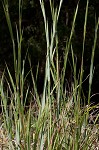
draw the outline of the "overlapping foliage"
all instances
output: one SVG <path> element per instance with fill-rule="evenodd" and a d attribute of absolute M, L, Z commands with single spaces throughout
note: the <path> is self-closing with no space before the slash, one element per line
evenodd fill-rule
<path fill-rule="evenodd" d="M 6 68 L 8 76 L 7 77 L 4 71 L 0 81 L 0 87 L 1 105 L 2 111 L 1 126 L 0 145 L 2 149 L 16 149 L 20 150 L 24 149 L 28 150 L 33 149 L 41 150 L 46 149 L 51 150 L 64 149 L 68 150 L 69 149 L 77 150 L 80 149 L 84 150 L 93 149 L 99 147 L 98 135 L 99 129 L 97 122 L 99 117 L 98 113 L 96 113 L 93 119 L 94 108 L 98 109 L 99 107 L 98 105 L 92 106 L 90 102 L 91 96 L 91 92 L 94 69 L 94 59 L 97 40 L 98 33 L 99 19 L 95 23 L 93 45 L 91 49 L 91 54 L 89 70 L 89 75 L 84 78 L 84 55 L 86 52 L 86 41 L 87 29 L 89 6 L 89 1 L 87 0 L 85 9 L 83 26 L 82 41 L 82 46 L 80 66 L 79 71 L 77 71 L 77 58 L 75 54 L 75 43 L 74 43 L 76 27 L 76 20 L 79 13 L 79 7 L 80 3 L 77 3 L 74 14 L 70 30 L 65 40 L 65 45 L 61 54 L 62 56 L 62 63 L 60 60 L 60 46 L 61 44 L 58 29 L 59 16 L 62 8 L 62 0 L 59 1 L 59 5 L 55 6 L 51 0 L 49 2 L 49 6 L 51 13 L 51 21 L 48 17 L 46 11 L 46 3 L 42 0 L 39 1 L 43 18 L 44 19 L 43 28 L 46 47 L 45 58 L 45 64 L 43 69 L 44 75 L 44 80 L 43 84 L 38 85 L 44 89 L 40 95 L 37 87 L 37 77 L 39 74 L 39 65 L 38 65 L 36 73 L 33 70 L 32 63 L 33 59 L 28 51 L 29 47 L 24 46 L 24 32 L 25 30 L 22 25 L 22 5 L 24 10 L 23 1 L 19 0 L 18 6 L 18 10 L 19 18 L 18 23 L 15 24 L 15 29 L 13 26 L 13 17 L 11 21 L 10 11 L 7 0 L 3 0 L 3 5 L 4 11 L 10 34 L 13 52 L 13 67 L 14 73 L 11 72 L 10 68 L 6 63 Z M 70 60 L 72 75 L 72 80 L 66 82 L 66 73 L 69 54 L 71 54 L 71 62 Z M 83 90 L 82 86 L 88 77 L 88 89 L 87 100 L 83 94 Z M 28 74 L 31 74 L 31 81 L 32 90 L 30 86 L 25 84 L 27 80 Z M 26 59 L 28 58 L 29 71 L 26 75 L 25 71 L 27 65 L 26 64 Z M 24 47 L 26 52 L 22 57 L 22 51 Z M 6 90 L 4 87 L 4 78 L 7 85 Z M 33 41 L 31 40 L 29 44 L 33 46 Z M 69 88 L 67 86 L 70 81 Z M 32 0 L 32 7 L 34 7 Z M 86 99 L 88 103 L 86 106 Z M 29 102 L 29 105 L 26 103 Z"/>

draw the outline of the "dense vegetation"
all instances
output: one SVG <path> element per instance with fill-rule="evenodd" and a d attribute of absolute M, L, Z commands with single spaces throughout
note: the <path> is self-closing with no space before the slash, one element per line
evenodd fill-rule
<path fill-rule="evenodd" d="M 27 48 L 32 58 L 32 65 L 34 66 L 34 70 L 36 70 L 36 67 L 38 63 L 39 62 L 41 70 L 40 70 L 41 73 L 38 83 L 42 80 L 44 71 L 42 71 L 42 69 L 44 70 L 44 66 L 46 51 L 46 45 L 44 27 L 43 18 L 40 6 L 39 1 L 35 0 L 27 1 L 29 0 L 25 0 L 23 1 L 22 12 L 22 27 L 24 31 L 23 34 L 22 51 L 22 55 L 24 56 L 26 52 Z M 65 41 L 68 39 L 72 25 L 73 15 L 78 1 L 77 0 L 73 0 L 67 1 L 69 0 L 64 0 L 62 6 L 60 15 L 59 19 L 58 28 L 59 45 L 60 57 L 62 57 L 64 49 L 65 49 Z M 89 4 L 88 19 L 87 23 L 86 40 L 85 46 L 84 63 L 84 77 L 88 76 L 90 66 L 91 50 L 93 44 L 94 34 L 95 22 L 96 22 L 99 15 L 98 6 L 99 8 L 99 1 L 97 0 L 90 0 Z M 0 70 L 4 70 L 5 62 L 12 68 L 13 56 L 12 49 L 11 40 L 9 37 L 9 33 L 6 21 L 5 15 L 3 9 L 1 1 L 0 4 L 0 36 L 0 66 Z M 83 32 L 83 26 L 85 10 L 86 5 L 86 1 L 80 0 L 79 7 L 79 12 L 77 16 L 75 28 L 75 32 L 72 39 L 73 46 L 74 52 L 80 63 L 81 59 L 82 50 Z M 9 9 L 13 31 L 16 32 L 16 24 L 18 25 L 19 16 L 18 14 L 19 10 L 18 5 L 18 1 L 9 2 Z M 95 68 L 94 79 L 92 89 L 93 87 L 93 94 L 98 93 L 99 75 L 98 77 L 99 69 L 98 61 L 99 53 L 99 42 L 97 42 L 95 56 L 95 65 L 94 63 Z M 49 21 L 49 27 L 52 23 L 51 14 L 49 3 L 49 2 L 50 1 L 46 0 L 45 3 L 46 14 Z M 87 79 L 84 86 L 85 92 L 87 91 L 88 93 L 88 89 L 87 85 L 88 85 Z M 98 101 L 98 95 L 93 97 L 94 101 Z M 59 2 L 59 0 L 54 1 L 55 5 L 56 6 Z M 14 33 L 14 37 L 16 40 L 16 33 Z M 27 64 L 27 68 L 29 68 L 28 63 Z M 98 39 L 99 41 L 99 36 Z"/>
<path fill-rule="evenodd" d="M 48 0 L 32 0 L 30 1 L 26 0 L 22 1 L 22 0 L 10 2 L 9 0 L 2 0 L 0 6 L 0 42 L 1 40 L 0 49 L 0 96 L 1 106 L 0 127 L 0 143 L 1 149 L 27 149 L 25 150 L 34 149 L 41 150 L 45 149 L 52 150 L 64 149 L 83 150 L 94 149 L 99 147 L 99 142 L 98 135 L 99 129 L 98 122 L 99 116 L 98 111 L 99 107 L 98 102 L 98 93 L 99 75 L 98 77 L 99 69 L 98 61 L 99 51 L 99 30 L 98 32 L 99 21 L 98 17 L 99 13 L 98 10 L 99 4 L 98 0 L 90 0 L 82 1 L 72 0 L 66 1 L 58 0 L 54 1 Z M 95 102 L 94 105 L 90 102 Z"/>

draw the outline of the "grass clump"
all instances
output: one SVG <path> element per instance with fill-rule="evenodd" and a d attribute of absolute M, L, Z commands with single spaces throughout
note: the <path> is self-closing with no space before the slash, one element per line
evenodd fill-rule
<path fill-rule="evenodd" d="M 85 150 L 99 148 L 99 143 L 98 134 L 99 126 L 95 123 L 98 119 L 98 114 L 95 121 L 93 119 L 93 124 L 89 123 L 91 117 L 90 117 L 89 113 L 96 107 L 98 108 L 99 106 L 90 106 L 91 89 L 93 74 L 93 68 L 95 48 L 97 39 L 97 35 L 99 20 L 96 24 L 95 31 L 95 35 L 93 43 L 91 62 L 90 69 L 89 78 L 89 82 L 88 105 L 82 106 L 82 101 L 84 101 L 82 94 L 82 85 L 84 81 L 83 76 L 83 61 L 84 49 L 86 33 L 87 20 L 88 10 L 88 0 L 86 6 L 86 7 L 83 37 L 83 48 L 81 64 L 80 72 L 77 76 L 76 63 L 73 50 L 72 43 L 72 39 L 74 32 L 75 28 L 75 24 L 79 6 L 78 2 L 74 15 L 70 36 L 67 41 L 65 51 L 64 49 L 63 65 L 60 71 L 59 67 L 60 63 L 59 59 L 58 44 L 57 26 L 59 15 L 61 10 L 62 0 L 60 0 L 59 6 L 55 8 L 51 0 L 50 1 L 50 5 L 52 17 L 52 25 L 50 28 L 47 19 L 43 0 L 40 1 L 41 8 L 44 20 L 46 40 L 47 48 L 45 70 L 45 75 L 43 91 L 42 95 L 39 95 L 37 89 L 35 80 L 33 74 L 31 64 L 31 60 L 29 59 L 30 68 L 30 72 L 32 77 L 33 87 L 33 92 L 29 91 L 29 87 L 25 90 L 24 86 L 27 78 L 24 73 L 25 71 L 25 59 L 22 59 L 21 54 L 23 36 L 23 32 L 25 32 L 21 29 L 22 13 L 22 2 L 23 1 L 19 0 L 19 27 L 16 26 L 17 46 L 15 44 L 8 7 L 8 1 L 4 0 L 3 3 L 4 10 L 10 33 L 13 46 L 14 68 L 15 76 L 13 77 L 10 72 L 10 71 L 6 64 L 9 80 L 6 80 L 8 87 L 6 91 L 4 89 L 4 73 L 2 76 L 0 83 L 0 93 L 1 99 L 2 113 L 0 117 L 1 121 L 0 128 L 0 143 L 1 149 L 5 149 L 14 150 L 14 149 L 21 150 L 36 150 L 41 150 L 45 149 L 52 150 L 64 149 L 69 150 Z M 65 82 L 67 65 L 68 54 L 71 53 L 72 57 L 73 79 L 70 90 L 68 95 Z M 26 103 L 30 94 L 31 101 L 26 111 Z M 16 46 L 17 48 L 17 54 L 16 51 Z M 9 100 L 9 105 L 7 104 Z"/>

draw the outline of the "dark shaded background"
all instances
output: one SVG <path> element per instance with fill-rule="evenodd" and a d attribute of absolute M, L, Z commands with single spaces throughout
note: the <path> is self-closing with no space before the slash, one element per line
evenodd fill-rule
<path fill-rule="evenodd" d="M 39 68 L 38 85 L 42 85 L 43 84 L 44 72 L 44 68 L 46 52 L 46 45 L 44 27 L 43 18 L 39 2 L 39 0 L 24 0 L 23 5 L 23 12 L 22 27 L 24 30 L 22 48 L 22 55 L 24 59 L 24 57 L 26 53 L 27 48 L 28 48 L 32 63 L 34 72 L 35 75 L 37 65 L 39 61 Z M 65 42 L 68 38 L 70 34 L 74 13 L 78 0 L 63 0 L 63 4 L 61 10 L 58 26 L 59 46 L 59 50 L 60 58 L 63 54 L 63 52 L 65 48 Z M 5 17 L 4 12 L 2 5 L 2 3 L 0 0 L 0 72 L 4 71 L 5 66 L 5 62 L 7 63 L 12 73 L 14 73 L 13 70 L 13 54 L 12 45 L 10 37 L 8 28 Z M 91 53 L 93 44 L 95 27 L 95 22 L 99 16 L 99 0 L 90 0 L 89 5 L 88 19 L 87 26 L 87 30 L 85 47 L 84 62 L 84 79 L 89 74 L 91 57 Z M 83 31 L 84 19 L 86 4 L 86 0 L 81 0 L 79 4 L 79 11 L 77 17 L 75 29 L 75 32 L 72 40 L 74 52 L 78 59 L 80 65 L 82 49 L 83 37 Z M 99 33 L 97 43 L 95 55 L 95 63 L 94 61 L 95 71 L 93 81 L 92 90 L 92 94 L 99 93 L 99 75 L 98 77 L 99 71 Z M 16 27 L 15 29 L 16 23 L 18 26 L 18 1 L 16 0 L 11 1 L 9 0 L 9 10 L 13 28 L 14 34 L 16 40 Z M 49 25 L 51 25 L 51 17 L 49 4 L 49 0 L 45 0 L 46 13 L 49 21 Z M 88 89 L 88 81 L 87 79 L 83 85 L 83 87 L 85 94 L 86 95 L 87 95 Z M 99 101 L 99 95 L 97 95 L 93 97 L 92 101 L 97 102 Z M 27 64 L 25 69 L 27 73 L 29 70 L 29 66 L 28 61 L 27 59 Z M 42 86 L 38 86 L 38 91 L 42 92 L 41 87 Z M 59 0 L 55 0 L 55 5 L 59 4 Z M 27 79 L 30 80 L 32 79 Z"/>

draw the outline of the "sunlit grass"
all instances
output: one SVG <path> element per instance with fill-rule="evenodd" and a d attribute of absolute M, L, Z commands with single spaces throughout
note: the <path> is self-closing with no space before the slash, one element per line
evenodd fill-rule
<path fill-rule="evenodd" d="M 80 72 L 77 76 L 76 63 L 73 50 L 72 43 L 72 38 L 74 33 L 75 27 L 76 18 L 78 13 L 79 3 L 77 5 L 74 15 L 70 36 L 68 39 L 64 52 L 63 61 L 63 65 L 60 71 L 59 67 L 60 65 L 58 47 L 59 46 L 58 39 L 57 30 L 57 26 L 59 15 L 61 10 L 62 0 L 60 0 L 60 4 L 55 9 L 54 7 L 51 0 L 50 0 L 50 4 L 52 16 L 52 25 L 50 28 L 48 25 L 48 21 L 47 19 L 43 0 L 40 1 L 41 8 L 44 20 L 46 40 L 46 45 L 47 49 L 45 69 L 45 77 L 43 91 L 42 95 L 39 95 L 37 89 L 36 85 L 36 81 L 33 74 L 30 57 L 29 59 L 30 69 L 30 73 L 32 78 L 33 86 L 33 92 L 29 90 L 29 86 L 25 91 L 25 83 L 27 79 L 27 75 L 24 74 L 25 70 L 25 57 L 23 60 L 21 57 L 21 49 L 23 37 L 23 32 L 25 32 L 21 29 L 22 13 L 22 2 L 23 1 L 19 0 L 19 27 L 16 26 L 17 45 L 15 46 L 13 31 L 11 23 L 10 16 L 8 8 L 8 1 L 4 0 L 3 5 L 6 18 L 11 37 L 13 47 L 14 67 L 15 76 L 13 77 L 10 72 L 10 70 L 6 64 L 6 68 L 8 73 L 9 80 L 6 79 L 7 85 L 7 90 L 4 89 L 4 82 L 5 74 L 3 74 L 0 83 L 0 93 L 1 99 L 2 113 L 0 117 L 0 143 L 1 149 L 18 150 L 41 150 L 45 149 L 52 150 L 59 150 L 63 149 L 70 150 L 93 150 L 97 147 L 99 147 L 99 141 L 98 137 L 99 127 L 96 123 L 98 119 L 99 115 L 97 113 L 94 121 L 89 114 L 91 110 L 92 113 L 94 108 L 99 108 L 99 106 L 91 106 L 90 101 L 91 93 L 91 89 L 93 74 L 93 68 L 95 49 L 96 44 L 99 21 L 96 25 L 95 30 L 95 34 L 93 43 L 92 52 L 91 62 L 89 74 L 89 86 L 88 101 L 88 105 L 82 106 L 82 102 L 84 101 L 84 97 L 82 97 L 82 85 L 85 79 L 83 79 L 83 64 L 84 46 L 85 42 L 88 11 L 88 0 L 86 5 L 85 20 L 84 24 L 82 56 Z M 73 76 L 73 80 L 70 89 L 72 90 L 67 91 L 65 83 L 67 64 L 68 54 L 71 53 L 72 57 Z M 27 107 L 26 102 L 30 101 L 30 103 Z M 90 121 L 93 121 L 93 124 L 90 124 Z M 17 46 L 17 50 L 15 49 Z M 16 51 L 18 52 L 16 55 Z"/>

